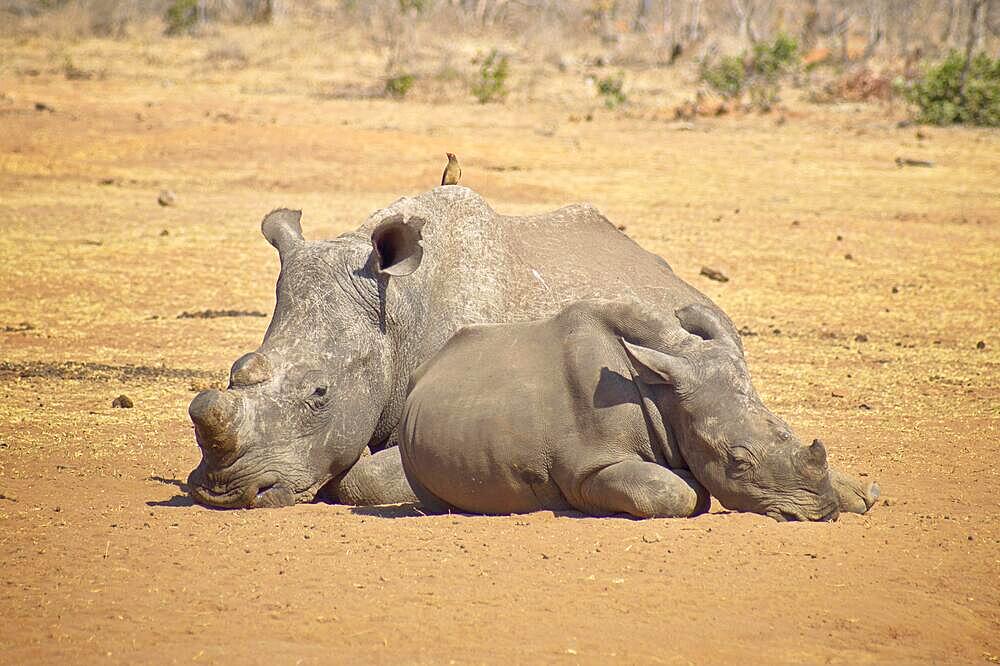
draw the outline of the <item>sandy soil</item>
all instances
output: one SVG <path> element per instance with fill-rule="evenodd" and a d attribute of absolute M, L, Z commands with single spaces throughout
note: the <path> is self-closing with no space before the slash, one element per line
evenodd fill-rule
<path fill-rule="evenodd" d="M 50 43 L 23 40 L 0 43 L 0 439 L 0 663 L 383 663 L 506 662 L 667 663 L 983 663 L 1000 661 L 1000 431 L 1000 135 L 990 130 L 896 127 L 899 108 L 795 105 L 784 114 L 671 123 L 649 105 L 593 114 L 555 93 L 486 108 L 458 99 L 397 102 L 317 94 L 308 82 L 336 80 L 300 47 L 297 58 L 225 67 L 203 55 L 212 46 L 181 39 L 168 51 L 128 42 Z M 231 361 L 259 344 L 266 317 L 178 318 L 179 313 L 226 309 L 271 313 L 278 257 L 257 232 L 261 216 L 279 204 L 303 209 L 307 237 L 329 237 L 358 225 L 370 211 L 436 184 L 446 149 L 460 155 L 467 183 L 507 214 L 589 200 L 724 307 L 744 331 L 749 363 L 761 395 L 806 438 L 823 437 L 836 465 L 879 479 L 885 496 L 867 516 L 846 516 L 834 524 L 777 524 L 763 517 L 720 511 L 691 520 L 596 519 L 538 514 L 515 517 L 422 517 L 406 509 L 307 505 L 272 511 L 215 512 L 191 505 L 181 483 L 199 457 L 185 409 L 196 390 L 224 381 Z M 66 47 L 95 78 L 68 81 L 58 63 Z M 933 160 L 933 168 L 896 167 L 896 156 Z M 727 284 L 698 275 L 704 265 L 726 273 Z M 176 206 L 157 205 L 162 188 L 176 192 Z M 121 392 L 133 399 L 132 410 L 110 407 Z"/>

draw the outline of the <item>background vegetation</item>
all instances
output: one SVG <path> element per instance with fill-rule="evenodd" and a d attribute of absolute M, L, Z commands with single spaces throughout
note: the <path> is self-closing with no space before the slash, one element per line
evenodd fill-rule
<path fill-rule="evenodd" d="M 331 96 L 419 97 L 433 101 L 463 96 L 486 104 L 532 100 L 547 66 L 578 76 L 598 106 L 626 111 L 664 104 L 634 85 L 646 71 L 669 68 L 684 74 L 692 98 L 676 113 L 680 117 L 781 109 L 783 90 L 800 87 L 810 101 L 826 103 L 903 100 L 916 121 L 941 124 L 962 123 L 997 125 L 1000 91 L 997 76 L 1000 35 L 1000 0 L 597 0 L 516 2 L 503 0 L 0 0 L 0 30 L 23 39 L 30 35 L 81 39 L 167 36 L 211 40 L 232 24 L 266 28 L 282 24 L 322 32 L 326 44 L 362 46 L 381 59 L 381 71 L 324 92 Z M 238 45 L 218 48 L 215 61 L 230 67 L 250 58 Z M 84 79 L 87 74 L 64 56 L 62 67 Z"/>

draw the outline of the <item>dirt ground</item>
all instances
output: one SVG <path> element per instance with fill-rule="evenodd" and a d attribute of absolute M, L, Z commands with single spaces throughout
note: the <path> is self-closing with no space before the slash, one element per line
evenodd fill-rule
<path fill-rule="evenodd" d="M 648 100 L 680 95 L 642 73 L 637 105 L 614 111 L 564 95 L 555 68 L 535 96 L 483 107 L 465 99 L 394 101 L 330 94 L 342 70 L 289 37 L 246 37 L 288 45 L 293 54 L 270 60 L 256 50 L 236 68 L 209 56 L 217 42 L 0 41 L 0 609 L 0 663 L 723 663 L 998 663 L 1000 649 L 1000 134 L 989 130 L 898 127 L 899 107 L 805 104 L 790 91 L 786 112 L 676 123 Z M 200 457 L 185 410 L 196 390 L 225 381 L 230 362 L 258 345 L 271 312 L 278 257 L 257 230 L 263 214 L 280 205 L 303 208 L 306 237 L 329 238 L 359 224 L 371 211 L 436 184 L 447 149 L 461 156 L 464 180 L 504 213 L 533 212 L 589 200 L 723 307 L 743 331 L 751 370 L 763 399 L 805 438 L 823 437 L 834 464 L 880 481 L 884 497 L 867 516 L 844 516 L 834 524 L 785 524 L 720 510 L 689 520 L 596 519 L 550 515 L 423 517 L 407 509 L 303 505 L 288 509 L 220 512 L 191 505 L 182 483 Z M 60 55 L 67 50 L 93 78 L 67 78 Z M 207 310 L 240 310 L 246 317 L 178 317 Z M 895 157 L 932 160 L 932 168 L 896 166 Z M 727 274 L 725 284 L 699 275 L 703 265 Z M 132 410 L 110 407 L 122 392 L 135 401 Z M 156 203 L 163 188 L 177 194 L 172 207 Z"/>

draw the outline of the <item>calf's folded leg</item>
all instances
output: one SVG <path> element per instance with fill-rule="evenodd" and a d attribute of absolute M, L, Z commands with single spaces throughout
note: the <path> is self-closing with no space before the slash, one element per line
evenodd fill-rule
<path fill-rule="evenodd" d="M 696 515 L 708 510 L 710 499 L 709 493 L 685 471 L 669 469 L 658 464 L 639 460 L 626 460 L 601 469 L 587 478 L 581 486 L 581 494 L 586 506 L 577 507 L 586 512 L 599 514 L 626 513 L 642 518 L 659 517 L 684 517 Z"/>
<path fill-rule="evenodd" d="M 831 483 L 839 498 L 841 512 L 864 514 L 873 506 L 880 494 L 880 489 L 877 483 L 871 482 L 863 482 L 841 471 L 830 468 Z"/>

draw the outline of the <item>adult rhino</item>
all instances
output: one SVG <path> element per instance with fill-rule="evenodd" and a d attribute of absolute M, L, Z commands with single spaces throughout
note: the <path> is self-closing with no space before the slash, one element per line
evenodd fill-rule
<path fill-rule="evenodd" d="M 479 195 L 464 187 L 448 186 L 398 201 L 372 215 L 359 229 L 332 240 L 308 241 L 303 238 L 298 211 L 274 210 L 262 223 L 262 233 L 278 251 L 281 263 L 274 313 L 260 347 L 233 363 L 228 390 L 201 392 L 188 407 L 203 458 L 188 480 L 192 497 L 201 504 L 225 508 L 282 506 L 318 497 L 355 504 L 413 500 L 394 440 L 411 374 L 423 362 L 432 357 L 456 331 L 468 324 L 514 322 L 548 317 L 578 299 L 628 297 L 664 314 L 697 303 L 715 310 L 727 331 L 737 335 L 729 319 L 695 288 L 679 279 L 666 262 L 632 242 L 590 205 L 572 205 L 547 214 L 523 217 L 498 216 Z M 864 499 L 869 490 L 854 482 L 851 492 Z"/>

